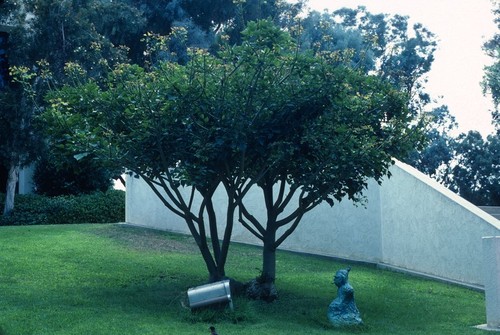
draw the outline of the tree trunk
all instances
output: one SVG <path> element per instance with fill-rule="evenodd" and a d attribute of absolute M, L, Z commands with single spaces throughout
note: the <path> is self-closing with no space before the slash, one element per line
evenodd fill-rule
<path fill-rule="evenodd" d="M 8 174 L 5 203 L 4 207 L 3 216 L 7 216 L 11 213 L 14 208 L 14 203 L 16 188 L 18 180 L 20 167 L 18 164 L 11 164 Z"/>
<path fill-rule="evenodd" d="M 247 284 L 247 294 L 250 298 L 263 300 L 269 302 L 276 300 L 278 296 L 276 286 L 275 288 L 276 265 L 276 249 L 275 247 L 276 231 L 275 225 L 268 222 L 266 233 L 263 240 L 264 245 L 263 248 L 263 262 L 261 275 Z"/>
<path fill-rule="evenodd" d="M 266 242 L 263 249 L 263 258 L 262 273 L 261 277 L 265 278 L 268 283 L 274 283 L 276 275 L 276 250 L 273 245 L 266 245 Z"/>

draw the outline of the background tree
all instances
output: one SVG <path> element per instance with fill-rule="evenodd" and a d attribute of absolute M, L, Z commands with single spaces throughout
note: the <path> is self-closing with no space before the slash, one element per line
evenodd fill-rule
<path fill-rule="evenodd" d="M 422 148 L 413 150 L 407 158 L 402 160 L 445 185 L 449 183 L 449 179 L 452 172 L 451 167 L 455 155 L 454 150 L 456 142 L 456 138 L 452 135 L 452 131 L 456 129 L 458 125 L 453 117 L 450 113 L 447 106 L 443 105 L 434 109 L 426 115 L 427 120 L 424 132 L 425 139 L 424 140 L 425 144 Z"/>
<path fill-rule="evenodd" d="M 493 122 L 497 129 L 497 132 L 500 132 L 500 115 L 499 111 L 500 99 L 500 33 L 497 32 L 492 39 L 486 42 L 483 47 L 484 51 L 494 60 L 493 64 L 485 67 L 485 74 L 483 78 L 483 89 L 485 93 L 490 93 L 495 107 L 492 112 Z M 495 23 L 500 32 L 500 2 L 493 2 L 494 6 L 495 6 L 493 12 L 495 16 Z"/>
<path fill-rule="evenodd" d="M 113 62 L 125 60 L 124 50 L 115 46 L 103 35 L 108 27 L 101 18 L 113 19 L 112 26 L 119 26 L 120 17 L 103 15 L 116 9 L 117 3 L 94 0 L 80 1 L 69 1 L 35 0 L 18 2 L 6 0 L 0 12 L 0 22 L 6 22 L 10 25 L 8 52 L 11 70 L 14 74 L 10 80 L 9 88 L 2 91 L 0 98 L 3 102 L 0 119 L 3 138 L 0 147 L 3 162 L 9 170 L 4 215 L 8 215 L 13 208 L 15 189 L 20 168 L 34 160 L 40 151 L 40 141 L 32 122 L 38 106 L 43 106 L 42 96 L 50 86 L 62 79 L 65 63 L 70 60 L 76 60 L 89 70 L 89 75 L 102 76 Z M 118 6 L 121 13 L 129 18 L 136 18 L 135 22 L 130 19 L 130 26 L 121 25 L 121 30 L 128 27 L 128 31 L 121 31 L 122 35 L 134 34 L 142 23 L 141 18 L 137 16 L 139 12 L 133 9 L 126 11 L 124 6 Z M 104 31 L 97 31 L 99 27 Z M 116 33 L 115 38 L 120 39 Z"/>
<path fill-rule="evenodd" d="M 496 134 L 491 134 L 485 140 L 479 133 L 474 131 L 456 136 L 452 136 L 450 132 L 457 126 L 444 105 L 430 112 L 432 119 L 426 133 L 428 144 L 423 150 L 414 152 L 406 161 L 425 173 L 435 178 L 449 188 L 476 205 L 493 205 L 498 204 L 499 191 L 498 160 L 498 129 Z M 485 67 L 485 74 L 482 84 L 485 93 L 490 92 L 496 109 L 492 111 L 493 123 L 498 127 L 498 80 L 499 76 L 498 51 L 500 38 L 497 33 L 492 39 L 484 44 L 484 50 L 496 61 L 490 66 Z M 499 25 L 500 8 L 497 3 L 494 12 L 496 16 L 495 22 Z"/>
<path fill-rule="evenodd" d="M 383 78 L 387 80 L 400 90 L 406 92 L 410 98 L 410 108 L 415 113 L 422 113 L 430 100 L 430 96 L 425 90 L 426 76 L 429 71 L 434 58 L 437 43 L 435 35 L 418 23 L 410 27 L 407 16 L 382 14 L 373 14 L 367 11 L 365 7 L 360 6 L 355 9 L 343 8 L 330 12 L 310 12 L 304 21 L 303 27 L 304 31 L 302 42 L 303 48 L 321 51 L 331 51 L 342 50 L 349 51 L 352 55 L 352 65 L 357 67 L 367 72 L 373 71 Z"/>
<path fill-rule="evenodd" d="M 299 26 L 294 29 L 300 37 L 300 45 L 302 50 L 310 50 L 324 53 L 329 52 L 348 53 L 351 60 L 351 66 L 361 69 L 366 72 L 373 70 L 375 68 L 376 56 L 372 49 L 372 43 L 369 41 L 370 37 L 364 35 L 364 32 L 359 29 L 338 22 L 335 15 L 326 11 L 321 13 L 316 11 L 310 11 L 306 17 L 298 22 Z"/>
<path fill-rule="evenodd" d="M 5 166 L 7 171 L 6 194 L 3 215 L 8 215 L 14 207 L 14 200 L 19 172 L 20 168 L 24 166 L 35 159 L 37 151 L 41 146 L 39 141 L 31 126 L 31 110 L 26 98 L 18 91 L 14 88 L 8 87 L 0 91 L 0 163 Z"/>
<path fill-rule="evenodd" d="M 452 171 L 451 180 L 447 183 L 449 187 L 463 197 L 476 205 L 491 206 L 500 206 L 500 139 L 498 135 L 489 135 L 485 141 L 477 131 L 471 131 L 467 134 L 462 134 L 457 138 L 457 142 L 455 146 L 455 158 L 456 162 L 452 166 Z"/>
<path fill-rule="evenodd" d="M 271 20 L 276 25 L 287 30 L 295 24 L 295 20 L 304 8 L 307 0 L 301 0 L 291 3 L 285 0 L 238 0 L 234 2 L 234 13 L 233 18 L 223 29 L 224 33 L 229 37 L 229 43 L 241 44 L 242 40 L 242 32 L 246 27 L 249 22 L 255 21 L 261 19 Z"/>
<path fill-rule="evenodd" d="M 7 85 L 9 76 L 8 71 L 7 45 L 8 39 L 8 33 L 6 32 L 0 32 L 0 89 L 4 89 Z"/>
<path fill-rule="evenodd" d="M 457 126 L 446 105 L 429 110 L 431 99 L 425 88 L 426 76 L 432 64 L 437 43 L 433 34 L 419 24 L 409 27 L 408 17 L 398 15 L 390 16 L 382 14 L 375 15 L 366 11 L 363 6 L 355 9 L 343 8 L 330 13 L 326 12 L 321 14 L 312 12 L 304 22 L 305 38 L 303 42 L 305 47 L 323 51 L 332 50 L 350 50 L 353 56 L 351 65 L 367 71 L 373 71 L 386 79 L 403 92 L 407 92 L 411 98 L 409 108 L 415 113 L 425 113 L 428 126 L 425 135 L 427 144 L 422 148 L 413 150 L 409 157 L 397 157 L 439 181 L 476 205 L 494 204 L 498 195 L 494 183 L 498 181 L 495 158 L 489 156 L 495 154 L 496 137 L 492 134 L 484 141 L 478 133 L 462 134 L 457 138 L 452 134 Z M 499 68 L 498 61 L 486 68 L 483 84 L 485 92 L 491 92 L 496 108 L 493 112 L 494 121 L 498 126 Z M 497 61 L 499 57 L 498 51 L 500 38 L 497 34 L 483 46 L 486 52 Z M 495 16 L 498 25 L 500 9 L 496 3 Z"/>

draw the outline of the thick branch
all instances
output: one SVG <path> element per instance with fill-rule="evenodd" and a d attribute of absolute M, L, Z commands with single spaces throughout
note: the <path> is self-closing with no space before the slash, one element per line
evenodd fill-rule
<path fill-rule="evenodd" d="M 240 203 L 239 208 L 239 222 L 255 236 L 261 240 L 263 240 L 263 236 L 265 233 L 265 229 L 260 224 L 246 209 L 244 205 Z M 246 217 L 251 223 L 254 227 L 253 227 L 246 221 L 245 220 Z"/>
<path fill-rule="evenodd" d="M 234 225 L 234 212 L 236 208 L 236 204 L 233 196 L 229 195 L 228 200 L 228 205 L 226 215 L 226 225 L 222 245 L 220 256 L 218 260 L 218 264 L 225 264 L 227 257 L 228 252 L 233 229 Z"/>
<path fill-rule="evenodd" d="M 279 181 L 280 182 L 279 187 L 279 191 L 276 200 L 276 204 L 278 204 L 282 202 L 283 201 L 284 193 L 286 186 L 286 177 L 284 176 L 282 176 Z M 282 210 L 280 211 L 281 206 L 277 207 L 278 213 L 282 211 Z"/>

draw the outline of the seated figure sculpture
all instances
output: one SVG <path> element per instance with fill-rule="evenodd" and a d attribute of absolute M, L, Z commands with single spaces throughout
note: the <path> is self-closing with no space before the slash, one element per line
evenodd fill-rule
<path fill-rule="evenodd" d="M 354 299 L 354 289 L 348 282 L 348 275 L 350 268 L 338 270 L 336 273 L 333 280 L 334 284 L 338 287 L 337 296 L 331 303 L 328 309 L 327 316 L 330 322 L 335 326 L 353 326 L 362 324 L 359 311 L 356 306 Z"/>

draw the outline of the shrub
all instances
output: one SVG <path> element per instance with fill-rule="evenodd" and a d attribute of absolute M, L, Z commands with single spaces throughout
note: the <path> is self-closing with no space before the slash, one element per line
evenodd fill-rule
<path fill-rule="evenodd" d="M 16 196 L 15 210 L 7 217 L 0 217 L 0 225 L 25 225 L 48 224 L 65 224 L 88 223 L 111 223 L 124 221 L 125 217 L 125 191 L 111 190 L 106 192 L 97 192 L 92 194 L 76 196 L 65 196 L 49 197 L 33 194 Z M 5 196 L 1 193 L 0 200 L 0 205 L 3 205 Z"/>

